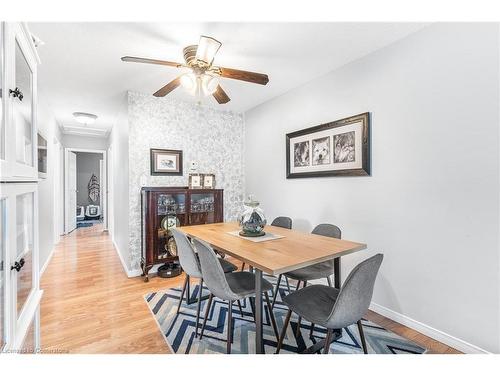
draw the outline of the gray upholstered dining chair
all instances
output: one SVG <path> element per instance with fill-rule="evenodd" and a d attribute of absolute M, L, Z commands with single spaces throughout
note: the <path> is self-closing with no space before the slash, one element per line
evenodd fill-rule
<path fill-rule="evenodd" d="M 203 283 L 202 273 L 198 256 L 195 252 L 189 240 L 184 233 L 172 227 L 171 231 L 174 237 L 176 243 L 179 260 L 181 266 L 186 275 L 178 305 L 176 315 L 179 313 L 182 302 L 186 289 L 189 290 L 190 277 L 199 278 L 199 284 L 196 319 L 195 338 L 198 334 L 198 329 L 202 295 Z M 217 261 L 219 262 L 224 273 L 229 273 L 237 270 L 237 266 L 224 259 L 217 257 Z M 189 303 L 190 298 L 189 291 L 186 295 L 186 303 Z M 243 315 L 241 308 L 239 304 L 241 314 Z"/>
<path fill-rule="evenodd" d="M 307 281 L 326 278 L 329 286 L 333 286 L 330 277 L 334 273 L 334 260 L 332 259 L 305 267 L 300 269 L 285 273 L 286 279 L 290 278 L 297 281 L 297 290 L 300 286 L 300 282 L 303 283 L 302 287 L 307 286 Z M 319 224 L 313 229 L 312 234 L 320 235 L 340 239 L 341 237 L 341 229 L 332 224 Z M 279 287 L 282 275 L 279 275 L 277 284 L 274 292 L 272 304 L 273 309 L 277 295 L 279 292 Z"/>
<path fill-rule="evenodd" d="M 367 346 L 361 322 L 361 318 L 366 314 L 371 301 L 375 280 L 383 258 L 383 254 L 376 254 L 357 265 L 350 273 L 340 290 L 335 288 L 323 285 L 312 285 L 298 290 L 284 297 L 283 301 L 289 308 L 278 343 L 276 353 L 280 352 L 292 312 L 297 314 L 310 322 L 327 328 L 327 333 L 323 349 L 324 354 L 328 353 L 334 329 L 341 329 L 357 323 L 364 353 L 367 354 Z"/>
<path fill-rule="evenodd" d="M 219 261 L 213 249 L 206 243 L 194 238 L 193 242 L 199 256 L 203 279 L 211 293 L 208 302 L 199 339 L 202 339 L 212 302 L 214 296 L 224 300 L 228 301 L 227 330 L 227 353 L 230 354 L 231 350 L 232 324 L 232 310 L 234 301 L 238 301 L 242 299 L 255 297 L 255 274 L 248 272 L 236 272 L 225 274 Z M 274 316 L 272 312 L 269 297 L 267 292 L 272 289 L 272 284 L 263 278 L 262 283 L 262 290 L 264 294 L 272 326 L 277 339 L 279 338 L 278 330 Z"/>
<path fill-rule="evenodd" d="M 278 216 L 280 217 L 276 217 L 270 225 L 272 226 L 279 227 L 287 229 L 292 229 L 292 219 L 288 217 L 282 216 Z M 241 270 L 244 271 L 246 263 L 244 262 L 243 261 Z M 288 285 L 288 280 L 287 283 Z"/>

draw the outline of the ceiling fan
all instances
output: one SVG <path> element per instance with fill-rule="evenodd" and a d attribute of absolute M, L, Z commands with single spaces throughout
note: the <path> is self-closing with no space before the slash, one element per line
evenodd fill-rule
<path fill-rule="evenodd" d="M 269 80 L 268 76 L 264 74 L 216 66 L 212 65 L 215 57 L 222 44 L 222 43 L 211 37 L 201 35 L 198 45 L 191 45 L 184 48 L 183 51 L 185 63 L 180 63 L 161 60 L 128 56 L 121 57 L 121 60 L 127 62 L 133 62 L 153 64 L 169 66 L 177 68 L 183 68 L 185 72 L 158 90 L 153 95 L 157 97 L 163 97 L 181 85 L 192 94 L 199 97 L 211 95 L 216 99 L 219 104 L 225 104 L 231 100 L 219 84 L 219 77 L 234 79 L 263 85 L 267 84 Z"/>

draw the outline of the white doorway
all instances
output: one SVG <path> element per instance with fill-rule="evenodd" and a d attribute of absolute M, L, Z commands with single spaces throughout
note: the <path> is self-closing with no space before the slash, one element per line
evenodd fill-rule
<path fill-rule="evenodd" d="M 54 244 L 56 244 L 60 241 L 60 237 L 65 233 L 64 224 L 64 204 L 63 200 L 64 188 L 64 175 L 63 171 L 64 159 L 64 149 L 56 137 L 54 140 L 54 147 L 55 151 L 54 160 L 54 190 L 53 188 L 54 196 Z"/>
<path fill-rule="evenodd" d="M 68 198 L 68 206 L 67 227 L 66 232 L 68 233 L 76 229 L 77 225 L 77 192 L 78 194 L 77 185 L 77 158 L 76 153 L 72 152 L 68 152 L 68 175 L 67 177 L 68 183 L 66 191 L 66 194 Z"/>
<path fill-rule="evenodd" d="M 102 227 L 105 232 L 108 228 L 108 217 L 107 210 L 108 204 L 107 183 L 108 179 L 107 164 L 107 154 L 106 150 L 83 149 L 73 148 L 65 148 L 64 151 L 64 187 L 64 230 L 66 235 L 79 226 L 77 223 L 81 220 L 92 220 L 98 212 L 98 221 L 102 218 Z M 81 181 L 78 170 L 78 156 L 86 155 L 88 154 L 99 156 L 101 161 L 97 161 L 95 176 L 92 177 L 92 181 Z M 96 200 L 95 195 L 91 195 L 90 187 L 96 185 L 97 182 L 99 192 Z M 83 199 L 83 197 L 89 196 L 88 201 Z M 93 199 L 89 198 L 94 196 Z"/>

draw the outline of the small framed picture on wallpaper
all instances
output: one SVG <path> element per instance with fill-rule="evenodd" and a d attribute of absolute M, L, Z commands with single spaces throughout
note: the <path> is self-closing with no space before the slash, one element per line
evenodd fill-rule
<path fill-rule="evenodd" d="M 189 189 L 201 189 L 203 186 L 203 174 L 197 173 L 192 173 L 190 174 L 189 175 Z"/>
<path fill-rule="evenodd" d="M 203 188 L 206 189 L 214 189 L 215 187 L 215 175 L 213 174 L 204 174 L 203 177 Z"/>
<path fill-rule="evenodd" d="M 150 157 L 151 175 L 159 175 L 168 176 L 183 175 L 183 165 L 182 150 L 154 149 L 150 149 Z"/>
<path fill-rule="evenodd" d="M 370 175 L 370 116 L 368 112 L 358 115 L 286 134 L 286 178 L 336 176 L 362 176 Z"/>

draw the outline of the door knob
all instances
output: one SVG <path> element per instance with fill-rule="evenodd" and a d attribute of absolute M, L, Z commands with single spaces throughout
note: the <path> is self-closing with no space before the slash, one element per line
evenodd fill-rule
<path fill-rule="evenodd" d="M 23 94 L 17 86 L 14 90 L 10 89 L 9 90 L 9 94 L 15 98 L 17 97 L 21 102 L 23 99 Z"/>
<path fill-rule="evenodd" d="M 14 266 L 11 266 L 11 270 L 15 270 L 14 269 L 18 272 L 21 270 L 25 263 L 25 262 L 24 258 L 21 258 L 18 263 L 17 260 L 14 264 Z"/>

